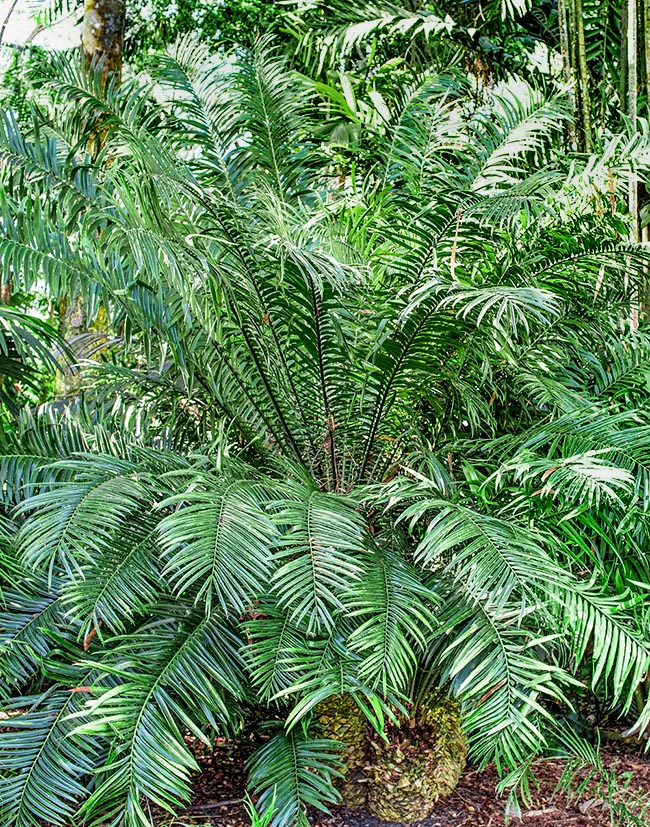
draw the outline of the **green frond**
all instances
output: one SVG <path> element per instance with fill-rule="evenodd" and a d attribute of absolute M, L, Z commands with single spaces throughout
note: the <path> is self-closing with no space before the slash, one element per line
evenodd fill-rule
<path fill-rule="evenodd" d="M 50 577 L 59 565 L 71 576 L 76 572 L 81 574 L 81 563 L 93 563 L 95 555 L 111 549 L 115 533 L 123 528 L 127 520 L 150 511 L 151 487 L 135 462 L 105 455 L 100 458 L 89 454 L 86 460 L 68 460 L 62 463 L 61 468 L 74 473 L 74 480 L 58 482 L 21 505 L 17 513 L 23 517 L 30 516 L 21 529 L 17 540 L 22 560 L 27 568 L 49 571 Z"/>
<path fill-rule="evenodd" d="M 305 654 L 313 647 L 306 639 L 304 631 L 291 622 L 289 615 L 274 604 L 265 602 L 259 605 L 252 619 L 247 622 L 246 626 L 249 642 L 245 652 L 246 663 L 251 675 L 251 679 L 261 700 L 268 701 L 285 691 L 305 673 Z"/>
<path fill-rule="evenodd" d="M 43 822 L 60 827 L 69 824 L 78 806 L 79 801 L 88 795 L 88 780 L 102 758 L 102 751 L 93 737 L 72 735 L 79 719 L 71 717 L 81 715 L 84 702 L 84 674 L 79 672 L 79 685 L 72 688 L 65 686 L 55 688 L 35 697 L 14 698 L 11 707 L 4 707 L 10 714 L 4 719 L 0 737 L 0 760 L 4 777 L 0 786 L 0 819 L 9 827 L 39 827 Z"/>
<path fill-rule="evenodd" d="M 309 141 L 305 113 L 305 89 L 288 69 L 284 59 L 274 52 L 270 39 L 262 39 L 256 46 L 252 59 L 242 61 L 235 76 L 235 87 L 239 94 L 238 102 L 241 114 L 240 130 L 247 132 L 250 136 L 235 161 L 235 165 L 250 165 L 266 178 L 276 194 L 288 196 L 301 193 L 303 186 L 301 179 L 305 172 L 305 151 Z"/>
<path fill-rule="evenodd" d="M 358 625 L 350 635 L 349 647 L 362 658 L 358 666 L 358 677 L 368 686 L 384 695 L 402 691 L 407 685 L 417 665 L 418 655 L 425 648 L 428 634 L 437 626 L 438 601 L 435 594 L 423 586 L 413 567 L 394 553 L 387 550 L 377 550 L 366 566 L 363 583 L 351 588 L 348 604 L 352 616 L 358 619 Z"/>
<path fill-rule="evenodd" d="M 539 162 L 550 149 L 552 139 L 571 118 L 571 106 L 568 98 L 560 95 L 550 99 L 541 91 L 521 82 L 493 96 L 490 111 L 479 111 L 467 127 L 473 139 L 472 148 L 476 154 L 476 166 L 472 173 L 472 189 L 485 195 L 497 192 L 505 185 L 520 179 L 527 169 L 526 156 L 534 156 Z"/>
<path fill-rule="evenodd" d="M 94 696 L 82 711 L 86 720 L 74 728 L 75 736 L 110 737 L 113 745 L 105 764 L 99 768 L 98 783 L 80 812 L 96 824 L 108 816 L 129 827 L 151 824 L 143 805 L 146 798 L 169 812 L 189 799 L 189 775 L 199 767 L 184 740 L 184 728 L 203 740 L 207 740 L 204 730 L 206 724 L 220 732 L 232 725 L 236 718 L 236 703 L 246 695 L 239 650 L 241 643 L 218 612 L 188 614 L 180 611 L 176 623 L 161 624 L 156 621 L 116 641 L 117 645 L 96 665 L 98 670 L 114 677 L 110 685 L 94 684 L 92 690 Z M 169 606 L 168 617 L 174 617 L 174 610 Z"/>
<path fill-rule="evenodd" d="M 589 670 L 591 686 L 595 691 L 600 690 L 613 706 L 620 704 L 627 713 L 635 700 L 635 691 L 641 684 L 650 666 L 650 644 L 643 623 L 633 618 L 628 608 L 643 599 L 624 594 L 605 596 L 588 584 L 584 584 L 562 594 L 559 600 L 562 619 L 565 623 L 570 640 L 570 651 L 577 667 L 583 665 Z M 638 709 L 640 731 L 644 731 L 650 723 L 650 707 L 647 703 L 644 709 Z"/>
<path fill-rule="evenodd" d="M 142 616 L 169 590 L 161 574 L 160 553 L 158 547 L 158 521 L 138 518 L 114 536 L 111 542 L 99 556 L 93 556 L 93 562 L 82 564 L 79 572 L 68 578 L 62 588 L 61 599 L 66 611 L 66 616 L 75 620 L 80 626 L 80 634 L 86 636 L 94 630 L 102 637 L 102 632 L 125 633 L 138 615 Z"/>
<path fill-rule="evenodd" d="M 328 813 L 327 805 L 338 802 L 338 795 L 332 785 L 333 779 L 342 776 L 343 765 L 339 757 L 345 747 L 339 742 L 327 739 L 311 739 L 298 729 L 292 729 L 290 733 L 279 732 L 254 754 L 249 766 L 249 785 L 253 793 L 259 795 L 258 806 L 263 808 L 273 802 L 276 810 L 269 827 L 283 827 L 288 824 L 298 827 L 309 827 L 306 811 L 307 806 Z"/>
<path fill-rule="evenodd" d="M 0 615 L 0 696 L 10 697 L 23 688 L 39 671 L 43 661 L 54 645 L 52 633 L 66 628 L 61 597 L 55 593 L 48 593 L 44 584 L 35 579 L 31 583 L 23 572 L 20 583 L 21 592 L 10 590 L 3 585 Z"/>
<path fill-rule="evenodd" d="M 193 478 L 187 491 L 169 497 L 158 504 L 159 510 L 177 506 L 159 524 L 159 534 L 165 562 L 164 575 L 178 595 L 189 593 L 195 603 L 203 603 L 208 612 L 218 604 L 226 612 L 242 613 L 250 609 L 267 588 L 272 569 L 271 545 L 277 532 L 264 510 L 265 490 L 261 484 L 243 479 L 230 480 L 202 475 L 199 479 Z"/>
<path fill-rule="evenodd" d="M 67 414 L 59 417 L 46 410 L 36 415 L 23 410 L 15 427 L 0 434 L 0 474 L 4 482 L 0 492 L 3 506 L 15 505 L 23 499 L 27 499 L 43 487 L 47 487 L 62 476 L 60 469 L 51 469 L 52 463 L 57 459 L 88 448 L 88 438 L 82 423 L 75 423 Z"/>
<path fill-rule="evenodd" d="M 534 616 L 523 626 L 521 608 L 496 610 L 477 600 L 460 585 L 454 584 L 452 594 L 442 614 L 443 628 L 451 637 L 445 636 L 441 656 L 443 680 L 449 680 L 463 707 L 465 726 L 470 735 L 472 753 L 482 766 L 495 759 L 498 766 L 513 769 L 530 755 L 537 755 L 545 748 L 545 730 L 552 718 L 542 703 L 545 697 L 567 704 L 566 689 L 577 682 L 554 662 L 554 636 L 546 636 L 535 629 Z M 532 615 L 537 608 L 532 603 L 527 613 Z"/>
<path fill-rule="evenodd" d="M 535 585 L 563 583 L 565 573 L 545 547 L 549 540 L 531 525 L 521 526 L 504 516 L 500 517 L 481 513 L 462 504 L 442 500 L 424 499 L 407 507 L 399 519 L 409 519 L 412 526 L 427 513 L 433 513 L 425 532 L 415 551 L 415 560 L 422 566 L 443 571 L 462 583 L 474 600 L 487 603 L 492 611 L 499 612 L 518 604 L 523 614 L 529 604 L 535 605 Z M 534 569 L 530 564 L 531 558 L 536 561 Z"/>
<path fill-rule="evenodd" d="M 606 450 L 602 449 L 574 455 L 566 455 L 556 459 L 533 455 L 528 459 L 521 455 L 516 458 L 511 466 L 503 469 L 504 474 L 511 470 L 515 479 L 519 480 L 529 488 L 532 496 L 559 498 L 564 501 L 569 508 L 592 509 L 601 507 L 601 498 L 612 505 L 622 507 L 632 499 L 635 485 L 634 475 L 628 469 L 619 467 L 604 456 Z"/>
<path fill-rule="evenodd" d="M 547 325 L 553 317 L 559 315 L 560 307 L 558 297 L 546 290 L 526 287 L 497 286 L 499 287 L 478 287 L 470 289 L 451 288 L 448 295 L 442 297 L 438 306 L 442 309 L 451 306 L 462 319 L 471 318 L 478 327 L 485 321 L 508 334 L 515 335 L 520 328 L 528 333 L 531 320 Z M 420 301 L 426 294 L 427 286 L 423 286 L 414 296 L 414 302 Z M 435 285 L 440 293 L 439 285 Z"/>
<path fill-rule="evenodd" d="M 279 503 L 279 510 L 275 518 L 279 524 L 287 527 L 275 544 L 275 563 L 277 568 L 273 575 L 272 588 L 277 595 L 279 605 L 286 610 L 292 623 L 306 628 L 308 635 L 332 629 L 337 613 L 344 609 L 346 599 L 355 582 L 361 579 L 364 571 L 364 558 L 368 540 L 362 518 L 343 497 L 315 491 L 295 491 L 296 496 Z"/>
<path fill-rule="evenodd" d="M 616 413 L 583 405 L 546 423 L 534 426 L 511 444 L 512 456 L 517 448 L 521 451 L 543 450 L 549 459 L 597 451 L 601 457 L 623 471 L 629 472 L 634 478 L 634 495 L 639 499 L 644 512 L 650 503 L 650 443 L 648 439 L 648 430 L 640 411 L 623 411 Z"/>
<path fill-rule="evenodd" d="M 43 370 L 51 372 L 58 370 L 61 366 L 57 360 L 55 351 L 58 340 L 57 334 L 50 325 L 26 313 L 0 304 L 0 403 L 11 407 L 15 406 L 5 386 L 7 380 L 14 383 L 23 383 L 33 388 L 37 388 L 38 373 Z"/>

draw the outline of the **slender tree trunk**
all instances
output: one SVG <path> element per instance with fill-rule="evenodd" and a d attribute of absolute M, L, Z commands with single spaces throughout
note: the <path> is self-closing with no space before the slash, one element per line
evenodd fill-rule
<path fill-rule="evenodd" d="M 635 129 L 638 106 L 638 12 L 637 0 L 627 0 L 627 113 Z M 639 225 L 639 183 L 638 176 L 632 172 L 629 179 L 628 204 L 630 219 L 630 241 L 637 244 L 640 240 Z M 635 288 L 631 295 L 631 323 L 634 328 L 638 327 L 638 294 Z M 626 273 L 626 291 L 629 286 L 629 277 Z"/>
<path fill-rule="evenodd" d="M 645 78 L 646 86 L 645 91 L 647 100 L 650 93 L 650 0 L 643 0 L 643 37 L 641 40 L 643 47 L 643 52 L 645 68 Z M 641 230 L 641 240 L 645 245 L 650 239 L 650 234 L 647 223 Z M 645 314 L 644 308 L 647 302 L 647 288 L 644 284 L 644 292 L 642 300 L 642 310 Z M 644 195 L 643 199 L 644 205 L 648 203 L 647 185 L 644 189 Z"/>
<path fill-rule="evenodd" d="M 567 0 L 558 0 L 557 8 L 560 39 L 560 47 L 562 59 L 563 75 L 564 82 L 568 85 L 571 83 L 571 58 L 569 46 L 568 13 L 567 15 Z"/>
<path fill-rule="evenodd" d="M 102 84 L 110 78 L 120 79 L 123 58 L 126 0 L 85 0 L 81 39 L 82 52 L 85 59 L 86 69 L 98 64 L 101 68 Z M 67 297 L 61 298 L 58 308 L 58 332 L 64 340 L 69 341 L 78 335 L 88 332 L 83 296 L 79 294 L 71 300 Z M 69 397 L 78 393 L 81 379 L 81 374 L 68 372 L 57 375 L 55 394 L 60 397 Z M 103 144 L 105 137 L 105 131 L 99 121 L 94 129 L 88 148 L 91 154 Z M 94 324 L 97 331 L 103 333 L 107 331 L 106 314 Z"/>
<path fill-rule="evenodd" d="M 583 136 L 583 145 L 586 152 L 591 152 L 593 147 L 591 119 L 591 106 L 589 76 L 587 64 L 582 0 L 575 0 L 576 38 L 581 107 L 581 129 Z"/>
<path fill-rule="evenodd" d="M 643 0 L 642 28 L 639 40 L 643 51 L 643 63 L 645 71 L 645 93 L 646 101 L 650 100 L 650 0 Z M 644 275 L 642 293 L 639 303 L 639 315 L 647 320 L 648 302 L 648 268 L 644 268 Z M 639 214 L 648 206 L 648 185 L 643 185 L 638 188 L 641 192 L 639 207 Z M 640 230 L 640 240 L 646 246 L 650 240 L 650 229 L 647 223 Z"/>
<path fill-rule="evenodd" d="M 564 79 L 571 84 L 575 108 L 575 143 L 578 151 L 592 151 L 591 107 L 584 30 L 582 0 L 563 0 L 562 8 L 558 7 L 560 24 L 561 47 L 563 54 Z"/>
<path fill-rule="evenodd" d="M 646 83 L 646 98 L 650 98 L 650 0 L 644 0 L 644 6 L 642 39 L 644 54 L 645 77 Z"/>
<path fill-rule="evenodd" d="M 638 15 L 637 0 L 627 0 L 627 93 L 627 113 L 630 118 L 634 119 L 637 114 L 638 98 Z"/>
<path fill-rule="evenodd" d="M 638 103 L 638 15 L 637 0 L 627 0 L 627 66 L 628 70 L 627 87 L 627 113 L 634 126 L 637 115 Z M 638 179 L 636 175 L 631 175 L 629 186 L 629 208 L 632 222 L 631 231 L 631 241 L 639 242 L 638 199 Z"/>
<path fill-rule="evenodd" d="M 126 6 L 126 0 L 85 0 L 84 15 L 82 30 L 82 47 L 88 67 L 93 61 L 101 61 L 103 79 L 111 74 L 120 74 L 122 65 Z"/>
<path fill-rule="evenodd" d="M 567 29 L 569 45 L 569 79 L 573 93 L 573 98 L 575 105 L 575 116 L 576 124 L 579 126 L 581 120 L 580 103 L 580 87 L 577 82 L 576 73 L 577 56 L 576 41 L 576 13 L 574 0 L 567 0 Z"/>
<path fill-rule="evenodd" d="M 560 39 L 560 48 L 562 60 L 562 72 L 563 80 L 567 87 L 571 87 L 573 79 L 570 43 L 569 18 L 569 12 L 567 6 L 567 2 L 572 3 L 572 0 L 558 0 L 557 8 Z M 570 148 L 574 146 L 576 141 L 575 128 L 573 123 L 570 123 L 567 129 L 567 137 Z M 572 88 L 572 94 L 576 111 L 576 119 L 578 115 L 578 108 L 575 88 Z"/>
<path fill-rule="evenodd" d="M 576 69 L 577 65 L 577 31 L 575 9 L 575 0 L 566 0 L 567 4 L 567 30 L 568 52 L 568 77 L 571 85 L 575 111 L 574 118 L 576 128 L 574 136 L 577 149 L 582 149 L 582 134 L 581 130 L 582 116 L 582 104 L 580 90 L 580 85 L 578 81 Z"/>
<path fill-rule="evenodd" d="M 621 112 L 627 111 L 628 79 L 628 0 L 623 0 L 621 12 L 621 43 L 620 60 L 619 85 Z"/>

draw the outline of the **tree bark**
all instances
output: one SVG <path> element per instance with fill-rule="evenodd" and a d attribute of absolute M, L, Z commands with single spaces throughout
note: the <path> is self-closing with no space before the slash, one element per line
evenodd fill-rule
<path fill-rule="evenodd" d="M 620 53 L 619 84 L 620 104 L 621 112 L 627 111 L 627 97 L 628 89 L 627 85 L 628 79 L 628 47 L 627 43 L 628 33 L 628 0 L 623 0 L 621 11 L 621 46 Z"/>
<path fill-rule="evenodd" d="M 591 103 L 589 85 L 589 77 L 587 64 L 582 0 L 575 0 L 576 33 L 581 109 L 581 122 L 580 127 L 582 132 L 584 149 L 589 153 L 593 149 L 591 118 Z"/>
<path fill-rule="evenodd" d="M 104 81 L 109 75 L 120 75 L 122 65 L 126 8 L 126 0 L 85 0 L 84 15 L 81 38 L 83 51 L 88 67 L 94 63 L 101 62 L 102 77 Z"/>
<path fill-rule="evenodd" d="M 632 123 L 633 129 L 636 129 L 636 121 L 638 105 L 638 11 L 637 0 L 627 0 L 627 113 Z M 630 218 L 630 241 L 637 244 L 640 240 L 639 225 L 639 180 L 637 174 L 631 171 L 629 180 L 628 203 Z M 638 298 L 638 292 L 634 288 L 630 297 L 631 301 L 631 324 L 635 330 L 638 326 L 639 319 Z M 626 272 L 625 287 L 627 292 L 629 288 L 629 277 Z"/>
<path fill-rule="evenodd" d="M 650 94 L 650 0 L 644 0 L 644 6 L 642 39 L 644 54 L 646 93 L 646 100 Z"/>
<path fill-rule="evenodd" d="M 569 46 L 569 35 L 567 13 L 566 0 L 558 0 L 557 11 L 558 9 L 558 19 L 560 39 L 560 47 L 562 59 L 563 75 L 564 82 L 568 85 L 571 83 L 571 58 Z"/>

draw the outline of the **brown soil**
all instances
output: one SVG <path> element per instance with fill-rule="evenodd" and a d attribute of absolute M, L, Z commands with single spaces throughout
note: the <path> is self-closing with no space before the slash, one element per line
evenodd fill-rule
<path fill-rule="evenodd" d="M 531 788 L 531 801 L 522 807 L 523 823 L 528 827 L 650 827 L 650 759 L 641 749 L 615 745 L 603 754 L 603 762 L 611 781 L 592 782 L 570 798 L 555 791 L 566 764 L 559 760 L 542 761 L 534 768 L 538 785 Z M 178 814 L 178 820 L 171 823 L 226 827 L 247 827 L 250 823 L 239 800 L 244 793 L 244 760 L 253 749 L 221 744 L 210 754 L 198 757 L 203 770 L 196 782 L 192 806 Z M 518 819 L 505 817 L 505 799 L 497 797 L 495 790 L 497 779 L 496 771 L 491 766 L 482 772 L 469 766 L 454 793 L 441 802 L 432 816 L 418 823 L 418 827 L 502 827 L 519 823 Z M 331 817 L 315 813 L 310 818 L 313 827 L 404 827 L 379 821 L 362 811 L 334 807 Z M 160 825 L 171 822 L 163 820 Z"/>

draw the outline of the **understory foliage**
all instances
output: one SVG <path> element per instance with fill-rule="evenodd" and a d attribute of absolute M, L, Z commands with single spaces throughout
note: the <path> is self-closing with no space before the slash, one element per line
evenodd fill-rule
<path fill-rule="evenodd" d="M 23 390 L 37 391 L 39 383 L 39 369 L 46 368 L 53 372 L 60 366 L 56 358 L 57 348 L 57 333 L 45 322 L 31 315 L 23 309 L 0 301 L 0 424 L 5 418 L 2 413 L 19 411 L 24 398 L 20 396 Z M 66 349 L 58 353 L 63 356 Z"/>
<path fill-rule="evenodd" d="M 3 184 L 0 249 L 4 275 L 25 291 L 43 279 L 56 296 L 81 292 L 88 308 L 104 307 L 118 340 L 88 372 L 86 397 L 63 409 L 24 413 L 2 438 L 0 691 L 7 715 L 0 733 L 0 821 L 9 827 L 67 823 L 149 825 L 151 803 L 172 810 L 188 799 L 195 762 L 185 737 L 237 736 L 262 710 L 268 736 L 250 763 L 250 788 L 274 827 L 307 824 L 305 808 L 333 803 L 342 745 L 320 737 L 311 720 L 316 704 L 333 694 L 350 693 L 376 727 L 443 685 L 460 701 L 474 759 L 510 772 L 562 739 L 562 719 L 588 691 L 644 729 L 650 710 L 639 689 L 650 665 L 646 592 L 649 574 L 650 431 L 648 334 L 630 325 L 631 305 L 649 263 L 646 253 L 628 243 L 622 203 L 629 170 L 647 166 L 648 142 L 641 138 L 612 140 L 604 156 L 570 161 L 554 153 L 555 139 L 571 117 L 567 102 L 519 83 L 478 106 L 459 80 L 436 75 L 389 104 L 371 156 L 344 170 L 312 121 L 315 92 L 263 43 L 252 54 L 218 65 L 195 45 L 182 43 L 156 66 L 152 84 L 105 85 L 62 59 L 43 69 L 52 104 L 27 132 L 6 112 L 0 136 Z"/>

